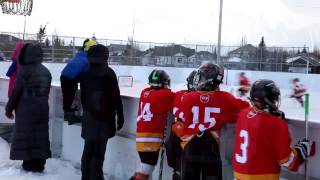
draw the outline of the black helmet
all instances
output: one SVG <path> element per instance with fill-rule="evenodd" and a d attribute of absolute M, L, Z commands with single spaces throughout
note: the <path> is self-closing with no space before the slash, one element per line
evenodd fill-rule
<path fill-rule="evenodd" d="M 217 64 L 209 63 L 208 63 L 201 65 L 197 72 L 194 78 L 194 85 L 196 88 L 196 90 L 207 91 L 211 91 L 217 89 L 222 82 L 224 75 L 224 69 L 218 65 Z"/>
<path fill-rule="evenodd" d="M 170 78 L 168 74 L 163 70 L 159 70 L 155 69 L 150 73 L 148 80 L 149 80 L 149 84 L 151 87 L 152 88 L 169 88 L 170 86 Z"/>
<path fill-rule="evenodd" d="M 187 82 L 187 87 L 189 91 L 194 91 L 195 90 L 194 83 L 194 77 L 197 72 L 196 70 L 193 70 L 189 75 L 186 80 Z"/>
<path fill-rule="evenodd" d="M 295 78 L 294 77 L 293 82 L 300 82 L 299 78 Z"/>
<path fill-rule="evenodd" d="M 274 81 L 265 79 L 262 79 L 255 82 L 254 83 L 251 88 L 250 93 L 250 100 L 259 108 L 263 110 L 274 111 L 274 110 L 278 110 L 278 107 L 280 99 L 280 91 L 278 87 L 276 85 Z"/>

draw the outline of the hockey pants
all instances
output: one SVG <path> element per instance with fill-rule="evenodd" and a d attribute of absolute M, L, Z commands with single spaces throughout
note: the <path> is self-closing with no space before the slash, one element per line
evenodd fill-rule
<path fill-rule="evenodd" d="M 210 133 L 205 133 L 200 137 L 196 137 L 191 140 L 184 148 L 182 152 L 182 157 L 181 166 L 182 170 L 181 174 L 182 180 L 222 180 L 222 168 L 220 154 L 219 150 L 219 146 L 215 140 Z"/>

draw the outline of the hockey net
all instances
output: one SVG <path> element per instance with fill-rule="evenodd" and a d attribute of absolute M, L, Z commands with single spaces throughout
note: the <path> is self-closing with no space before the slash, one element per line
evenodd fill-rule
<path fill-rule="evenodd" d="M 132 87 L 133 85 L 133 76 L 127 75 L 121 75 L 123 76 L 118 76 L 118 83 L 120 87 Z"/>

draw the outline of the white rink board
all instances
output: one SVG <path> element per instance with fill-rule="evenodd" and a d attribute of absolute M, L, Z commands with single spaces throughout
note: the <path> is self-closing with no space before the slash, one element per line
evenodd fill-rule
<path fill-rule="evenodd" d="M 59 76 L 64 64 L 45 64 L 53 74 L 53 85 L 50 94 L 50 120 L 51 118 L 50 128 L 51 142 L 54 148 L 61 149 L 61 154 L 64 159 L 80 163 L 80 158 L 83 147 L 83 143 L 80 134 L 80 126 L 69 126 L 64 123 L 60 125 L 57 119 L 61 119 L 61 104 L 57 106 L 57 101 L 61 100 L 60 94 L 55 91 L 60 91 L 59 82 Z M 106 155 L 106 163 L 103 171 L 120 178 L 128 178 L 133 172 L 138 159 L 137 155 L 134 149 L 135 144 L 134 139 L 117 136 L 108 142 L 108 149 Z M 142 67 L 118 66 L 114 68 L 118 75 L 132 75 L 134 79 L 133 87 L 121 87 L 121 93 L 124 102 L 125 116 L 126 121 L 125 126 L 122 132 L 134 134 L 137 104 L 137 99 L 141 90 L 145 87 L 147 87 L 146 80 L 153 67 Z M 284 81 L 288 74 L 294 77 L 298 74 L 282 73 L 271 73 L 273 77 L 277 78 L 276 82 L 280 85 L 281 89 L 282 95 L 281 109 L 285 112 L 287 117 L 294 119 L 288 122 L 293 139 L 293 143 L 300 138 L 304 136 L 304 127 L 302 122 L 304 117 L 303 110 L 296 102 L 287 97 L 290 91 L 285 83 L 289 85 L 288 80 Z M 310 137 L 317 141 L 317 149 L 320 149 L 319 120 L 319 100 L 318 102 L 319 93 L 318 86 L 312 86 L 309 82 L 320 81 L 319 75 L 309 75 L 299 74 L 299 78 L 309 76 L 312 80 L 305 82 L 306 86 L 309 87 L 310 95 L 310 117 L 314 123 L 310 124 Z M 188 68 L 160 68 L 167 70 L 171 77 L 172 81 L 172 89 L 175 90 L 185 89 L 185 77 L 193 70 Z M 315 157 L 311 159 L 309 168 L 311 176 L 320 178 L 320 172 L 318 168 L 320 163 L 320 157 L 319 152 Z M 7 102 L 6 92 L 8 81 L 7 79 L 0 78 L 0 102 Z M 229 86 L 222 85 L 221 89 L 226 91 L 235 93 L 237 89 L 236 84 Z M 0 76 L 4 75 L 4 69 L 7 69 L 9 63 L 0 63 Z M 237 71 L 228 71 L 228 83 L 236 82 L 238 80 L 230 80 L 231 72 L 234 73 L 234 79 L 239 72 Z M 258 74 L 269 74 L 265 72 L 254 72 L 258 78 Z M 0 119 L 3 123 L 4 114 L 0 113 Z M 123 170 L 127 165 L 130 167 L 127 171 Z M 167 176 L 170 170 L 166 170 L 165 176 Z M 248 76 L 254 76 L 252 75 L 247 72 Z M 60 131 L 62 133 L 56 133 Z M 301 169 L 300 173 L 303 173 Z"/>

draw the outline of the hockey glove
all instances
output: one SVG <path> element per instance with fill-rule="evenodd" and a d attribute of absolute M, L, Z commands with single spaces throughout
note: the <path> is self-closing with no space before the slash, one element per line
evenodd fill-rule
<path fill-rule="evenodd" d="M 302 139 L 301 141 L 300 139 L 294 147 L 296 150 L 300 159 L 303 160 L 305 160 L 307 157 L 314 156 L 315 152 L 315 143 L 314 141 L 310 142 L 310 141 L 306 139 Z"/>
<path fill-rule="evenodd" d="M 184 123 L 180 121 L 176 121 L 172 126 L 172 132 L 174 132 L 176 136 L 180 138 L 181 137 L 183 136 L 183 132 L 185 128 L 185 124 Z"/>

